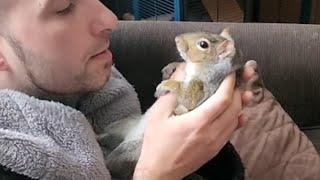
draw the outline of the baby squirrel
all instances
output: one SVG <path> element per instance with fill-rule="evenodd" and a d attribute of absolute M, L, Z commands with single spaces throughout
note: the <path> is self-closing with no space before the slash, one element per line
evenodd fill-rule
<path fill-rule="evenodd" d="M 180 35 L 175 38 L 177 48 L 181 56 L 186 61 L 186 75 L 184 81 L 179 81 L 168 79 L 174 71 L 179 63 L 175 62 L 168 65 L 162 70 L 164 80 L 158 86 L 154 95 L 157 97 L 168 92 L 178 93 L 178 105 L 174 112 L 177 114 L 183 114 L 195 108 L 214 93 L 227 75 L 241 68 L 243 64 L 240 51 L 236 51 L 234 42 L 229 33 L 227 28 L 220 34 L 215 34 L 200 32 L 188 33 Z M 111 150 L 106 160 L 106 164 L 111 174 L 114 179 L 131 179 L 137 162 L 140 155 L 143 139 L 143 135 L 146 125 L 146 120 L 143 115 L 133 118 L 120 120 L 107 130 L 108 133 L 104 134 L 100 138 L 105 140 L 99 144 L 103 144 Z M 204 179 L 239 180 L 244 179 L 244 169 L 240 157 L 235 150 L 231 143 L 227 143 L 215 158 L 214 158 L 196 172 L 184 178 L 190 180 Z"/>
<path fill-rule="evenodd" d="M 181 56 L 186 63 L 186 69 L 185 79 L 181 81 L 174 80 L 169 78 L 179 63 L 175 62 L 168 64 L 162 71 L 163 75 L 163 79 L 167 79 L 161 82 L 158 86 L 156 90 L 155 96 L 158 97 L 168 92 L 176 93 L 178 98 L 178 105 L 175 110 L 175 114 L 183 114 L 195 108 L 205 100 L 215 93 L 219 86 L 226 76 L 242 67 L 244 62 L 240 51 L 236 50 L 234 41 L 229 32 L 229 29 L 224 29 L 220 35 L 202 32 L 187 33 L 179 35 L 175 39 L 177 48 Z"/>
<path fill-rule="evenodd" d="M 157 87 L 155 95 L 157 97 L 169 92 L 176 93 L 178 100 L 178 104 L 175 110 L 175 115 L 183 114 L 195 108 L 215 93 L 224 79 L 232 72 L 237 72 L 237 77 L 238 77 L 242 70 L 245 62 L 241 51 L 235 48 L 235 43 L 229 32 L 229 28 L 225 28 L 220 34 L 216 34 L 201 32 L 186 33 L 180 35 L 175 38 L 177 48 L 186 65 L 185 72 L 185 78 L 181 81 L 169 79 L 179 63 L 175 62 L 168 64 L 162 71 L 164 80 Z M 187 179 L 217 179 L 226 180 L 230 179 L 235 180 L 240 180 L 244 179 L 244 167 L 240 157 L 230 142 L 228 142 L 219 153 L 216 157 L 211 160 L 202 167 L 195 173 L 187 177 Z M 237 78 L 238 85 L 240 82 L 241 78 Z"/>

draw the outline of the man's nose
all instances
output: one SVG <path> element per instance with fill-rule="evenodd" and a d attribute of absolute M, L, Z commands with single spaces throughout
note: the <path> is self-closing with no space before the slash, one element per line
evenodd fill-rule
<path fill-rule="evenodd" d="M 92 34 L 95 36 L 105 36 L 106 32 L 110 32 L 116 29 L 116 28 L 118 24 L 118 20 L 116 16 L 112 11 L 107 8 L 101 3 L 100 3 L 95 14 L 94 20 L 93 20 L 91 28 Z"/>

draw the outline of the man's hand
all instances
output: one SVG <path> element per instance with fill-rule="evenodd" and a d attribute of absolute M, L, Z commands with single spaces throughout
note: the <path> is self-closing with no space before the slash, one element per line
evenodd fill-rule
<path fill-rule="evenodd" d="M 198 169 L 209 160 L 216 156 L 221 149 L 230 138 L 235 129 L 243 124 L 245 120 L 241 113 L 243 104 L 248 104 L 253 94 L 249 91 L 241 92 L 235 88 L 235 74 L 230 74 L 223 82 L 215 94 L 191 112 L 178 116 L 173 115 L 173 111 L 177 105 L 177 101 L 174 94 L 168 94 L 160 97 L 152 107 L 147 111 L 146 116 L 148 124 L 145 134 L 140 158 L 135 169 L 134 179 L 181 179 L 191 173 Z M 181 79 L 184 74 L 184 66 L 180 66 L 172 77 L 175 79 Z M 244 78 L 253 76 L 251 67 L 245 68 Z"/>

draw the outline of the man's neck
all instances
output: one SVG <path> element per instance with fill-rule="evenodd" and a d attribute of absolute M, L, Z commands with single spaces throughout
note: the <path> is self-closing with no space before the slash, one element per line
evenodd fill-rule
<path fill-rule="evenodd" d="M 75 108 L 77 108 L 77 105 L 79 101 L 86 93 L 82 93 L 64 94 L 60 94 L 48 92 L 38 89 L 36 90 L 35 89 L 25 92 L 27 94 L 31 96 L 33 96 L 39 99 L 44 100 L 59 102 L 65 105 Z"/>
<path fill-rule="evenodd" d="M 59 102 L 65 105 L 75 108 L 77 108 L 77 105 L 79 101 L 82 96 L 83 95 L 77 94 L 60 95 L 53 94 L 55 95 L 51 94 L 47 94 L 46 96 L 40 97 L 40 99 L 46 100 Z"/>

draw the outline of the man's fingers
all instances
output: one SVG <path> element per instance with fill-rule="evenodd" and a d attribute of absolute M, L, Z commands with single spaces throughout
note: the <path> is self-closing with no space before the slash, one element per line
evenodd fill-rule
<path fill-rule="evenodd" d="M 216 93 L 209 98 L 198 107 L 189 113 L 187 113 L 188 115 L 193 116 L 194 119 L 207 119 L 208 121 L 216 119 L 221 113 L 225 111 L 225 110 L 232 102 L 236 79 L 235 77 L 235 73 L 233 73 L 228 76 L 225 79 L 221 84 Z"/>
<path fill-rule="evenodd" d="M 155 119 L 162 119 L 158 117 L 162 117 L 166 118 L 172 115 L 175 108 L 176 108 L 177 104 L 177 96 L 173 93 L 169 93 L 167 94 L 162 96 L 158 98 L 158 99 L 148 111 L 148 114 L 153 116 L 158 118 Z M 170 78 L 173 79 L 178 80 L 182 80 L 184 77 L 185 73 L 185 69 L 186 63 L 179 63 L 179 65 L 177 66 L 175 71 Z"/>
<path fill-rule="evenodd" d="M 245 106 L 249 104 L 253 98 L 253 94 L 252 91 L 244 91 L 242 94 L 242 100 L 243 106 Z"/>
<path fill-rule="evenodd" d="M 241 115 L 242 107 L 241 97 L 241 93 L 239 90 L 235 90 L 232 100 L 230 104 L 226 110 L 214 121 L 212 123 L 213 127 L 214 125 L 216 129 L 219 129 L 223 131 L 223 129 L 225 129 L 231 125 L 233 125 L 236 127 L 237 126 L 233 124 L 238 124 L 238 119 Z"/>
<path fill-rule="evenodd" d="M 179 64 L 176 68 L 175 72 L 172 74 L 171 79 L 173 79 L 181 81 L 184 79 L 185 73 L 185 69 L 186 63 L 179 63 Z"/>
<path fill-rule="evenodd" d="M 158 98 L 156 102 L 152 105 L 150 109 L 147 111 L 146 116 L 148 116 L 152 119 L 163 119 L 160 117 L 166 118 L 172 115 L 173 112 L 177 105 L 177 98 L 175 94 L 173 93 L 169 93 L 167 94 L 162 96 Z M 154 117 L 156 118 L 151 118 Z"/>
<path fill-rule="evenodd" d="M 252 60 L 250 60 L 246 62 L 244 66 L 244 70 L 242 76 L 242 77 L 246 82 L 250 80 L 257 71 L 257 65 L 256 61 Z"/>
<path fill-rule="evenodd" d="M 245 67 L 250 67 L 254 69 L 254 71 L 257 71 L 258 65 L 256 61 L 254 60 L 250 60 L 245 63 Z"/>
<path fill-rule="evenodd" d="M 245 82 L 249 81 L 256 72 L 255 71 L 252 67 L 245 67 L 243 72 L 242 77 Z"/>
<path fill-rule="evenodd" d="M 241 114 L 238 120 L 238 125 L 237 129 L 241 128 L 242 127 L 246 124 L 248 120 L 246 116 L 243 114 Z"/>
<path fill-rule="evenodd" d="M 236 130 L 239 125 L 239 121 L 238 119 L 242 117 L 241 112 L 242 108 L 241 103 L 241 94 L 239 90 L 236 90 L 234 94 L 232 102 L 228 108 L 214 121 L 211 123 L 209 132 L 212 132 L 212 137 L 220 137 L 216 140 L 222 141 L 220 142 L 213 142 L 218 144 L 223 142 L 229 140 L 234 131 Z"/>

